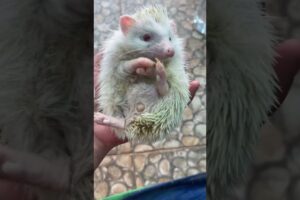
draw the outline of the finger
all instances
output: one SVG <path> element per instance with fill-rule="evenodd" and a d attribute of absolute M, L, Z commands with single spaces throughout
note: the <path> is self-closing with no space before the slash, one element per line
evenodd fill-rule
<path fill-rule="evenodd" d="M 158 92 L 160 96 L 162 96 L 166 95 L 169 89 L 168 83 L 166 78 L 166 74 L 164 66 L 157 58 L 156 61 L 157 59 L 156 68 L 156 76 L 157 74 L 156 87 Z"/>
<path fill-rule="evenodd" d="M 128 61 L 125 62 L 123 66 L 125 71 L 131 74 L 135 72 L 139 68 L 143 68 L 154 67 L 156 63 L 151 60 L 147 58 L 141 57 L 139 58 Z"/>
<path fill-rule="evenodd" d="M 190 83 L 189 89 L 190 93 L 190 102 L 187 104 L 190 104 L 194 97 L 199 87 L 200 87 L 200 83 L 196 80 L 195 80 L 191 82 Z"/>
<path fill-rule="evenodd" d="M 124 119 L 112 117 L 99 112 L 94 114 L 94 120 L 97 124 L 109 126 L 117 128 L 124 129 L 125 127 L 125 121 Z"/>
<path fill-rule="evenodd" d="M 102 124 L 105 125 L 121 129 L 124 129 L 125 127 L 125 120 L 123 119 L 112 117 L 109 116 L 104 119 Z"/>
<path fill-rule="evenodd" d="M 154 68 L 149 67 L 147 68 L 138 68 L 136 71 L 137 74 L 140 75 L 150 77 L 154 77 L 155 73 L 153 72 L 155 72 Z"/>

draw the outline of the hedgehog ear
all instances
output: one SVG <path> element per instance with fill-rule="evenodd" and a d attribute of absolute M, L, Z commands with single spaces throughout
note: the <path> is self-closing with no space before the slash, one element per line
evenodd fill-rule
<path fill-rule="evenodd" d="M 120 23 L 119 21 L 121 29 L 124 35 L 126 35 L 130 29 L 136 22 L 136 20 L 130 16 L 126 15 L 120 17 Z"/>
<path fill-rule="evenodd" d="M 177 32 L 177 26 L 174 20 L 170 20 L 170 25 L 173 33 L 176 34 Z"/>

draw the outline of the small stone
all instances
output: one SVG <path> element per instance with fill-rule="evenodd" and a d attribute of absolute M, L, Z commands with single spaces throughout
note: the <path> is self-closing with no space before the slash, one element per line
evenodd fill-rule
<path fill-rule="evenodd" d="M 142 187 L 144 186 L 144 182 L 142 178 L 141 177 L 137 177 L 136 180 L 136 186 L 137 188 Z"/>
<path fill-rule="evenodd" d="M 194 168 L 189 168 L 191 169 L 188 169 L 187 175 L 190 176 L 195 175 L 199 173 L 200 173 L 198 169 Z"/>
<path fill-rule="evenodd" d="M 97 168 L 94 172 L 94 178 L 97 179 L 97 180 L 102 178 L 101 175 L 100 168 Z"/>
<path fill-rule="evenodd" d="M 187 165 L 187 164 L 184 158 L 175 158 L 172 163 L 173 163 L 174 166 L 183 170 L 186 169 Z"/>
<path fill-rule="evenodd" d="M 192 31 L 193 29 L 193 27 L 191 23 L 192 22 L 184 21 L 181 23 L 183 25 L 181 26 L 187 30 Z"/>
<path fill-rule="evenodd" d="M 144 169 L 145 164 L 146 160 L 146 157 L 142 155 L 136 155 L 134 159 L 134 164 L 137 171 L 140 172 Z"/>
<path fill-rule="evenodd" d="M 121 155 L 117 157 L 116 162 L 120 167 L 127 168 L 131 168 L 132 166 L 132 159 L 130 155 Z"/>
<path fill-rule="evenodd" d="M 199 111 L 200 111 L 200 110 L 202 106 L 201 105 L 201 101 L 199 96 L 195 96 L 190 104 L 190 106 L 193 112 L 195 113 Z"/>
<path fill-rule="evenodd" d="M 178 168 L 175 168 L 173 172 L 173 179 L 178 179 L 184 177 L 184 174 L 182 170 Z"/>
<path fill-rule="evenodd" d="M 127 186 L 132 187 L 133 186 L 133 182 L 134 178 L 132 172 L 126 172 L 124 176 L 124 180 L 127 185 Z"/>
<path fill-rule="evenodd" d="M 144 174 L 145 178 L 153 178 L 154 177 L 156 173 L 156 169 L 154 165 L 150 165 L 146 166 L 146 167 L 144 171 Z"/>
<path fill-rule="evenodd" d="M 145 186 L 150 186 L 156 184 L 156 181 L 152 180 L 146 180 L 145 182 Z"/>
<path fill-rule="evenodd" d="M 101 167 L 101 172 L 102 180 L 107 180 L 108 176 L 107 178 L 108 174 L 108 170 L 107 167 Z"/>
<path fill-rule="evenodd" d="M 102 12 L 103 15 L 105 16 L 109 16 L 111 12 L 110 10 L 106 9 L 105 8 Z"/>
<path fill-rule="evenodd" d="M 206 71 L 205 68 L 200 68 L 202 67 L 198 66 L 193 69 L 193 74 L 197 76 L 202 76 L 200 75 L 205 76 L 206 75 Z"/>
<path fill-rule="evenodd" d="M 117 194 L 127 191 L 127 189 L 125 185 L 121 183 L 117 183 L 113 185 L 112 184 L 111 190 L 111 194 Z"/>
<path fill-rule="evenodd" d="M 179 141 L 175 140 L 169 140 L 171 141 L 166 141 L 164 144 L 164 148 L 177 148 L 181 146 Z"/>
<path fill-rule="evenodd" d="M 115 166 L 109 166 L 108 168 L 108 172 L 110 176 L 111 176 L 113 180 L 119 179 L 121 177 L 122 173 L 119 167 Z"/>
<path fill-rule="evenodd" d="M 191 37 L 191 38 L 188 39 L 187 42 L 188 47 L 193 50 L 198 49 L 199 49 L 200 45 L 200 41 L 197 39 Z"/>
<path fill-rule="evenodd" d="M 205 137 L 206 135 L 206 124 L 199 124 L 195 126 L 195 135 L 202 137 Z"/>
<path fill-rule="evenodd" d="M 110 164 L 112 160 L 110 156 L 105 156 L 101 163 L 101 166 L 109 165 Z"/>
<path fill-rule="evenodd" d="M 188 154 L 188 159 L 196 159 L 200 157 L 199 153 L 197 153 L 194 151 L 190 151 Z"/>
<path fill-rule="evenodd" d="M 189 167 L 196 167 L 197 165 L 195 161 L 193 160 L 188 160 L 187 162 Z"/>
<path fill-rule="evenodd" d="M 135 147 L 135 152 L 145 152 L 149 151 L 153 149 L 150 145 L 140 144 Z"/>
<path fill-rule="evenodd" d="M 185 109 L 183 115 L 183 119 L 184 121 L 193 119 L 193 114 L 192 110 L 188 107 L 185 107 L 187 108 Z"/>
<path fill-rule="evenodd" d="M 199 144 L 199 138 L 198 138 L 194 136 L 184 136 L 182 139 L 182 143 L 186 146 L 194 146 Z"/>
<path fill-rule="evenodd" d="M 150 161 L 153 163 L 158 163 L 158 161 L 162 158 L 161 154 L 153 154 L 149 156 Z"/>
<path fill-rule="evenodd" d="M 160 183 L 172 181 L 171 180 L 169 177 L 162 177 L 160 178 L 159 178 L 158 182 Z"/>
<path fill-rule="evenodd" d="M 159 169 L 161 174 L 164 175 L 169 175 L 170 173 L 170 164 L 168 160 L 167 159 L 163 159 L 159 164 Z"/>
<path fill-rule="evenodd" d="M 108 195 L 108 184 L 105 182 L 102 182 L 98 183 L 96 188 L 95 191 L 95 198 L 98 199 L 102 199 Z"/>
<path fill-rule="evenodd" d="M 119 154 L 123 153 L 127 153 L 131 151 L 131 145 L 128 141 L 127 143 L 125 143 L 121 145 L 118 146 L 118 152 Z"/>
<path fill-rule="evenodd" d="M 206 168 L 206 160 L 200 160 L 198 164 L 200 171 L 203 172 L 207 171 Z"/>
<path fill-rule="evenodd" d="M 192 135 L 193 133 L 193 129 L 194 125 L 192 121 L 188 121 L 184 123 L 182 127 L 182 133 L 185 135 Z"/>

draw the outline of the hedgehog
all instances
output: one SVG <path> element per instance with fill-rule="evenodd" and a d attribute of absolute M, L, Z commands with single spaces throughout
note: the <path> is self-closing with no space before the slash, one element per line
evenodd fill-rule
<path fill-rule="evenodd" d="M 189 79 L 185 69 L 185 64 L 183 42 L 177 35 L 175 22 L 169 18 L 165 7 L 158 5 L 147 6 L 142 8 L 132 15 L 124 15 L 120 17 L 119 24 L 119 29 L 114 31 L 112 36 L 104 43 L 103 50 L 103 58 L 101 62 L 101 69 L 99 78 L 100 84 L 100 95 L 97 101 L 100 106 L 99 111 L 104 114 L 97 118 L 98 123 L 109 125 L 110 121 L 109 116 L 119 120 L 120 127 L 114 129 L 117 136 L 121 138 L 138 141 L 152 141 L 161 140 L 181 122 L 183 112 L 189 100 Z M 151 77 L 144 75 L 148 73 L 153 74 Z M 145 63 L 149 64 L 145 69 Z"/>

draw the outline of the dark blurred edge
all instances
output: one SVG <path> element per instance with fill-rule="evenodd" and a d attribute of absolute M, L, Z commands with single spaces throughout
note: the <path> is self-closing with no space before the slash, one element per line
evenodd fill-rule
<path fill-rule="evenodd" d="M 1 0 L 0 5 L 0 91 L 0 123 L 1 143 L 23 152 L 30 152 L 50 160 L 62 159 L 72 163 L 70 167 L 72 175 L 72 185 L 67 191 L 59 192 L 44 190 L 39 191 L 40 197 L 35 199 L 93 199 L 93 90 L 93 1 L 85 0 Z M 18 114 L 14 116 L 9 114 L 20 113 L 21 123 L 26 125 L 19 127 Z M 36 187 L 27 187 L 30 189 L 35 190 Z M 63 174 L 57 175 L 63 177 Z"/>

